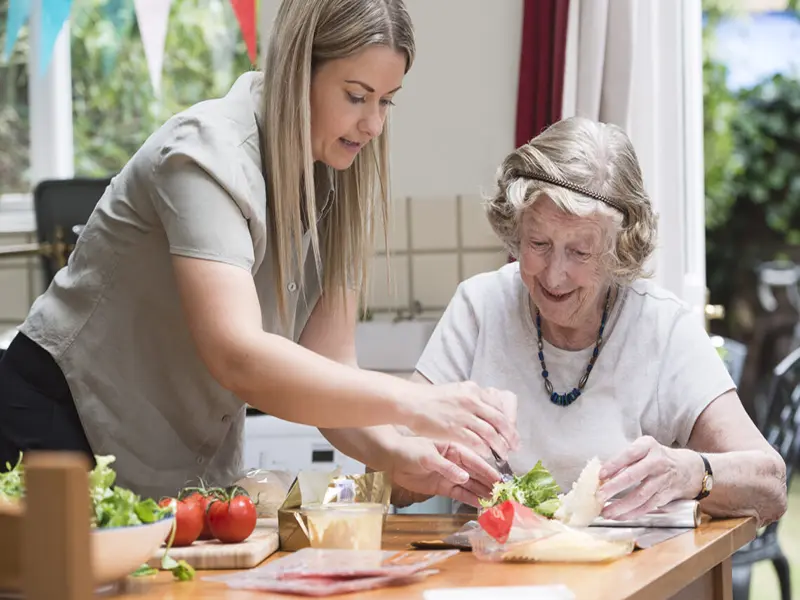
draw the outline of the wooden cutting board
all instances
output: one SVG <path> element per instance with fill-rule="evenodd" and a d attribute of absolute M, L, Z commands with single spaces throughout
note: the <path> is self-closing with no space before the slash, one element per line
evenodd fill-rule
<path fill-rule="evenodd" d="M 246 569 L 255 567 L 277 550 L 279 546 L 279 537 L 277 529 L 273 527 L 258 527 L 247 540 L 238 544 L 223 544 L 216 540 L 202 541 L 196 541 L 191 546 L 171 549 L 169 553 L 170 557 L 176 560 L 184 560 L 196 569 Z M 152 567 L 158 568 L 164 551 L 162 546 L 147 563 Z"/>

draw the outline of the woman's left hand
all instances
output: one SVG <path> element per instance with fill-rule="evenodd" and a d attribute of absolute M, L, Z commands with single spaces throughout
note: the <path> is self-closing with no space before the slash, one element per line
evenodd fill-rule
<path fill-rule="evenodd" d="M 602 516 L 607 519 L 624 520 L 636 518 L 678 499 L 694 498 L 700 491 L 704 469 L 702 460 L 698 454 L 690 450 L 669 448 L 662 445 L 650 436 L 644 436 L 636 440 L 620 455 L 604 464 L 600 472 L 601 487 L 599 493 L 605 503 L 624 490 L 631 488 L 625 496 L 614 500 L 603 509 Z"/>

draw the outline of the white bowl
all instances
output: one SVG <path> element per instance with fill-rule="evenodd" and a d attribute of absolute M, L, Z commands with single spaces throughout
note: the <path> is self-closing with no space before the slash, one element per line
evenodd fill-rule
<path fill-rule="evenodd" d="M 93 574 L 96 585 L 104 585 L 120 580 L 148 562 L 167 537 L 175 517 L 170 516 L 154 523 L 133 526 L 93 529 L 91 537 L 91 545 Z"/>

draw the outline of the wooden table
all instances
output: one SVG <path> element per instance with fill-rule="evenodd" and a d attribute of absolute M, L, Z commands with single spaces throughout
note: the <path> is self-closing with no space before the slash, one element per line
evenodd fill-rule
<path fill-rule="evenodd" d="M 628 557 L 603 565 L 581 564 L 495 564 L 478 561 L 470 552 L 463 552 L 437 565 L 441 572 L 415 585 L 384 589 L 335 597 L 355 600 L 380 599 L 420 600 L 425 589 L 473 586 L 532 585 L 566 584 L 579 600 L 627 599 L 631 600 L 684 599 L 732 600 L 730 555 L 755 537 L 756 529 L 754 519 L 710 521 L 697 529 L 661 543 L 647 550 L 638 550 Z M 170 573 L 160 573 L 154 577 L 142 579 L 129 578 L 122 593 L 114 596 L 114 600 L 285 600 L 299 596 L 230 590 L 224 584 L 201 581 L 209 572 L 199 572 L 194 582 L 173 582 Z M 462 517 L 423 515 L 403 515 L 388 517 L 384 535 L 384 549 L 406 549 L 411 541 L 440 538 L 458 529 L 466 519 Z M 283 553 L 277 553 L 270 560 L 280 557 Z"/>

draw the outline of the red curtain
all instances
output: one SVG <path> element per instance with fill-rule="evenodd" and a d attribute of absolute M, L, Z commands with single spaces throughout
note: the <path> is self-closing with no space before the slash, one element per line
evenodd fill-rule
<path fill-rule="evenodd" d="M 525 0 L 524 9 L 517 106 L 515 147 L 519 147 L 534 137 L 549 125 L 561 118 L 569 4 L 569 0 Z"/>
<path fill-rule="evenodd" d="M 524 6 L 516 120 L 515 148 L 523 145 L 549 125 L 561 118 L 569 4 L 569 0 L 524 0 Z M 509 262 L 513 262 L 513 257 L 509 256 Z"/>

